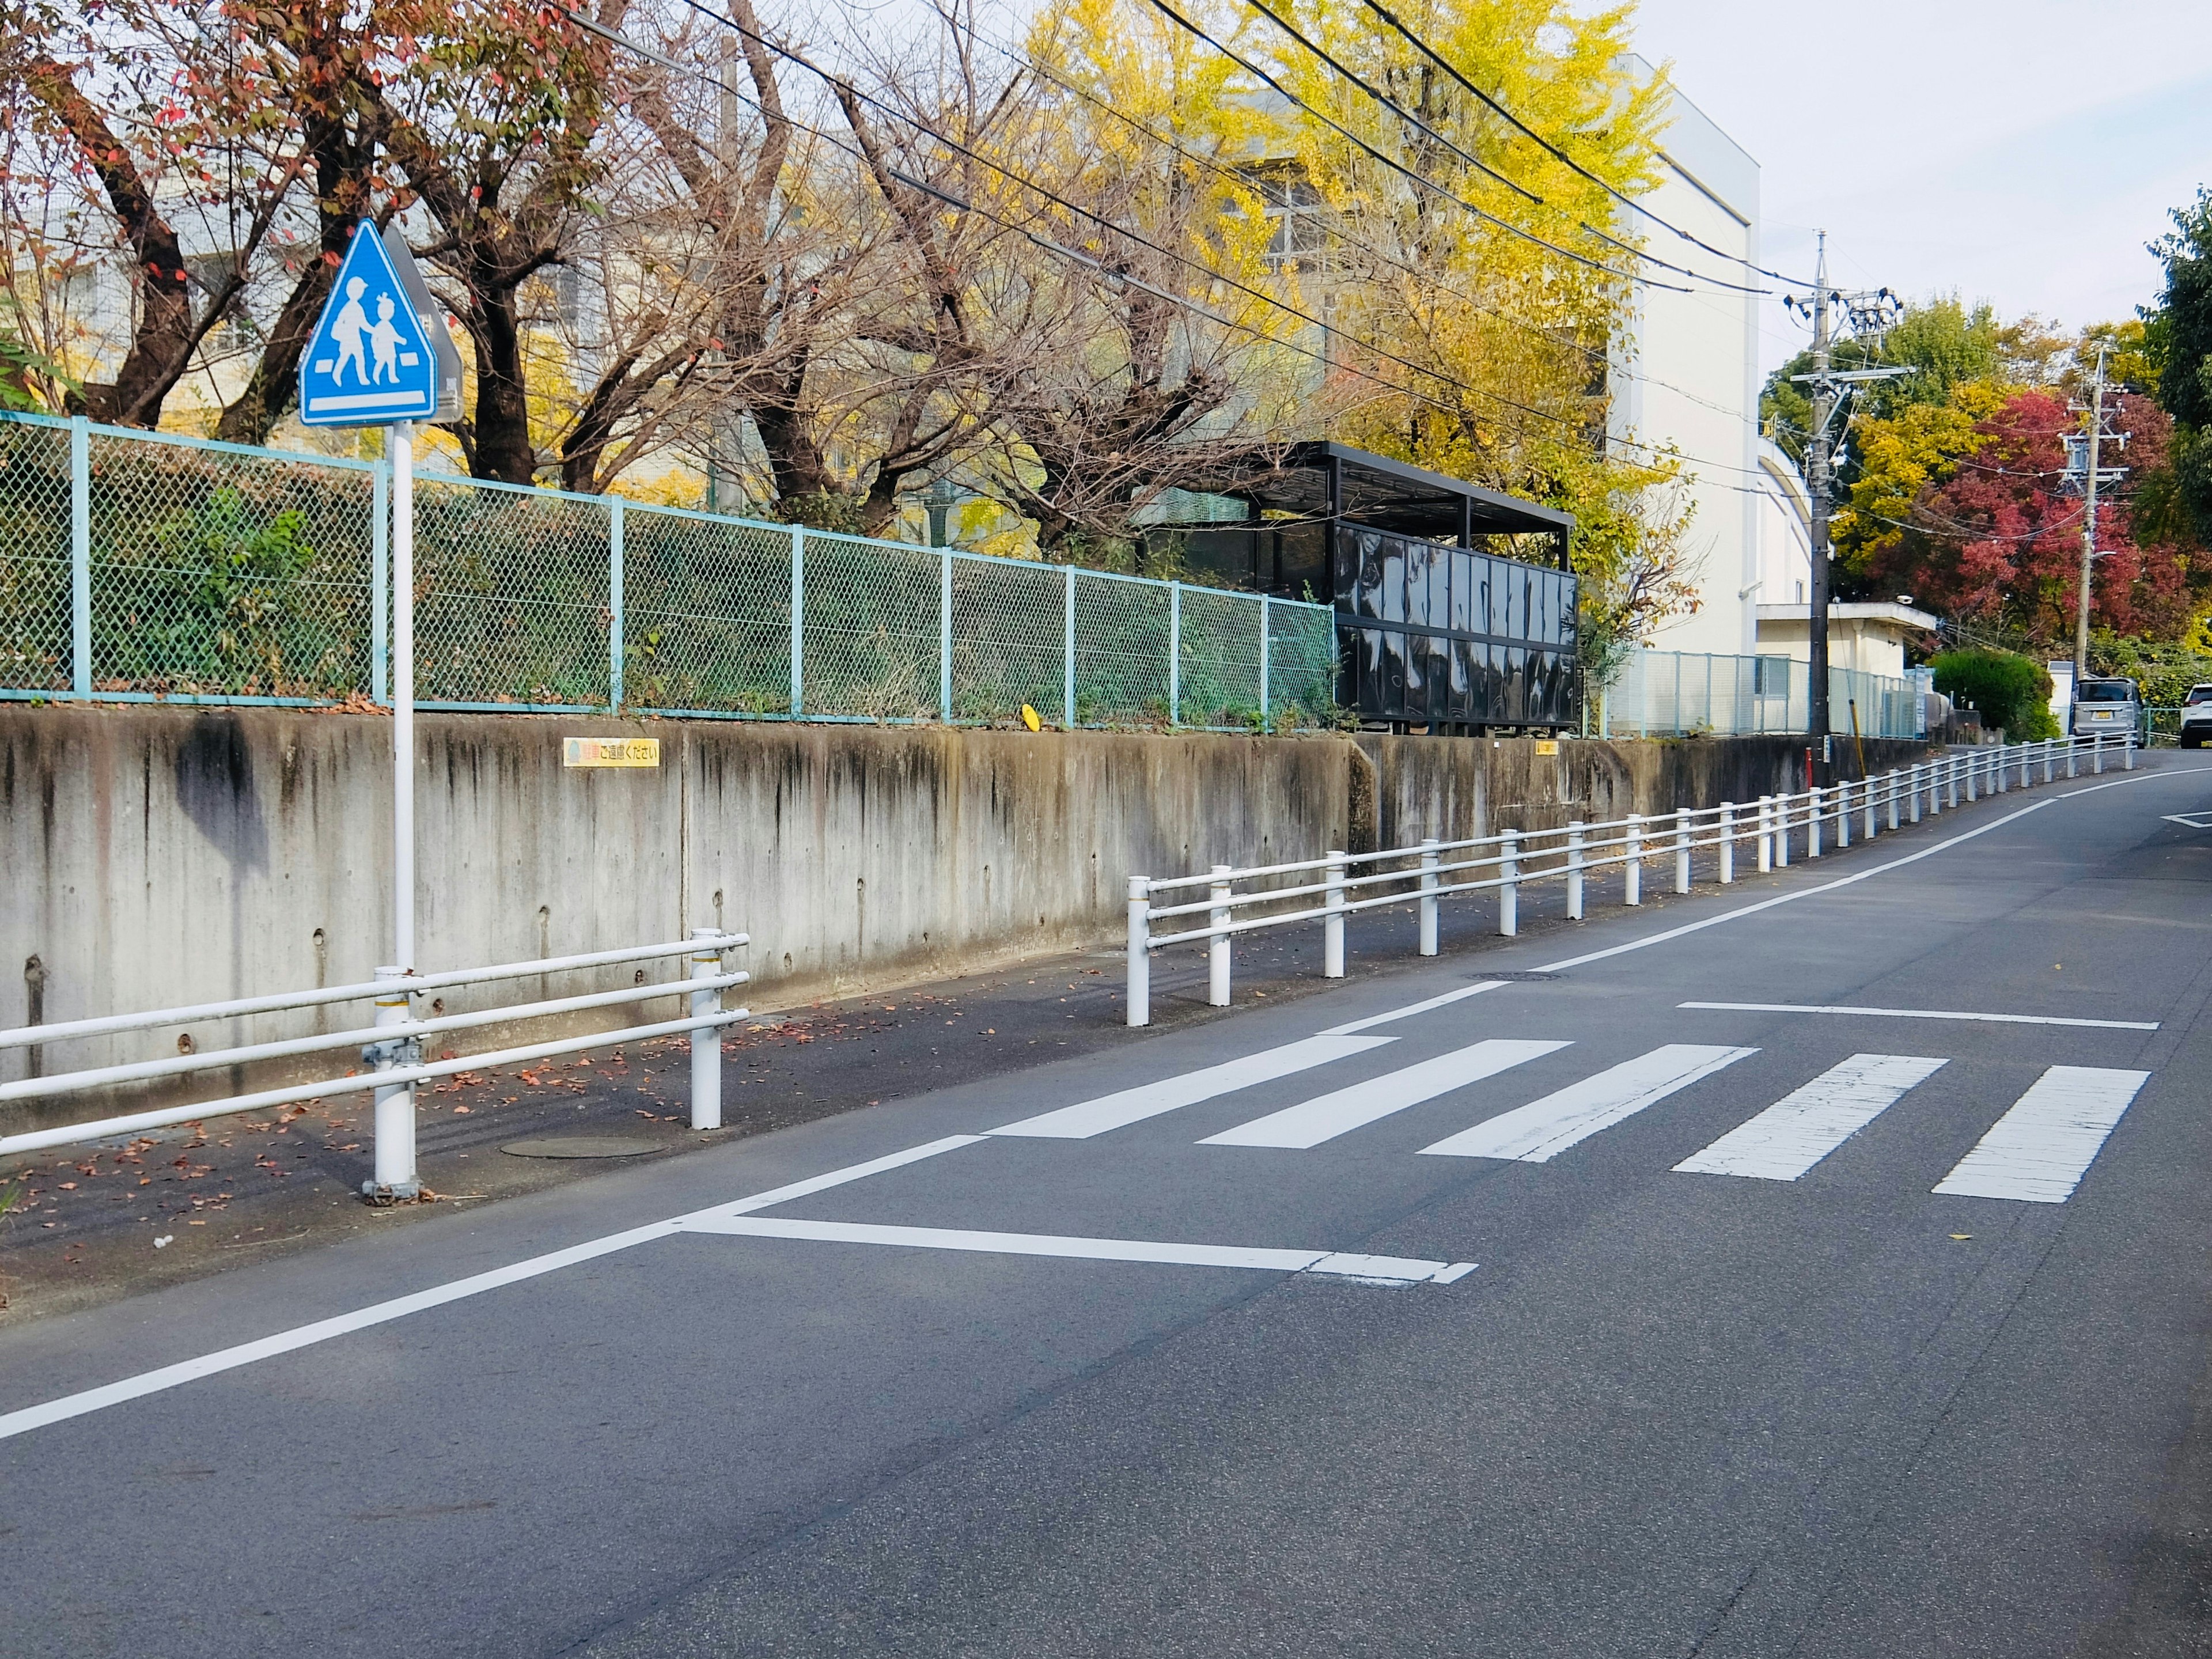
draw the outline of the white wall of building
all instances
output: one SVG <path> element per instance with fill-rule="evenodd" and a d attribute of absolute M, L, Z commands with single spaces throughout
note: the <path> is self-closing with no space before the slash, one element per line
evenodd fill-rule
<path fill-rule="evenodd" d="M 1754 653 L 1762 511 L 1771 503 L 1758 485 L 1758 296 L 1647 266 L 1627 349 L 1614 374 L 1613 439 L 1680 453 L 1689 479 L 1684 491 L 1696 509 L 1684 545 L 1700 602 L 1696 611 L 1663 622 L 1650 642 L 1662 649 L 1734 655 Z M 1759 164 L 1686 99 L 1674 91 L 1661 146 L 1662 181 L 1626 218 L 1650 254 L 1747 287 L 1759 285 L 1749 266 L 1759 260 Z M 1653 220 L 1685 230 L 1730 256 L 1726 260 L 1683 240 Z"/>

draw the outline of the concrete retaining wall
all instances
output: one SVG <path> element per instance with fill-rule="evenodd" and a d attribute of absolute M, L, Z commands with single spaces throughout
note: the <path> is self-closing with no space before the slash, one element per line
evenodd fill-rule
<path fill-rule="evenodd" d="M 1127 873 L 1180 874 L 1219 862 L 1267 862 L 1506 827 L 1709 804 L 1794 786 L 1802 749 L 1783 740 L 1566 744 L 1541 758 L 1530 740 L 1066 733 L 430 714 L 419 721 L 417 962 L 431 970 L 673 939 L 708 922 L 750 933 L 749 1004 L 764 1008 L 971 969 L 996 958 L 1108 943 L 1119 936 Z M 270 710 L 44 708 L 0 705 L 0 1026 L 364 980 L 390 957 L 390 722 L 384 717 Z M 564 770 L 559 738 L 580 734 L 659 737 L 659 770 Z M 349 1004 L 327 1015 L 272 1016 L 193 1035 L 198 1048 L 343 1027 L 366 1011 Z M 149 1057 L 166 1033 L 56 1048 L 44 1070 Z M 624 983 L 628 970 L 544 986 L 547 995 Z M 27 1057 L 0 1053 L 0 1078 L 24 1076 Z M 496 1030 L 473 1034 L 464 1052 L 507 1039 Z"/>

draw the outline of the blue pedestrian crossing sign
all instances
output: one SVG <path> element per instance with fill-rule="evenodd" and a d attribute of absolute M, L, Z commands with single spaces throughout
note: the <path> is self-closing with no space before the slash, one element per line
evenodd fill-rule
<path fill-rule="evenodd" d="M 371 222 L 364 221 L 357 227 L 299 368 L 300 418 L 308 426 L 366 426 L 434 418 L 452 419 L 460 413 L 460 362 L 441 313 L 396 227 L 387 227 L 380 237 Z"/>

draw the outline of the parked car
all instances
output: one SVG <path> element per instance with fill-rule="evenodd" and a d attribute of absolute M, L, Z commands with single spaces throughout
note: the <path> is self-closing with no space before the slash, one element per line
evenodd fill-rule
<path fill-rule="evenodd" d="M 2101 734 L 2120 737 L 2135 733 L 2140 730 L 2142 711 L 2137 683 L 2130 678 L 2101 678 L 2077 681 L 2071 711 L 2071 734 L 2076 737 L 2093 737 Z"/>
<path fill-rule="evenodd" d="M 2184 748 L 2199 748 L 2212 738 L 2212 683 L 2202 683 L 2191 687 L 2179 714 L 2179 745 Z"/>

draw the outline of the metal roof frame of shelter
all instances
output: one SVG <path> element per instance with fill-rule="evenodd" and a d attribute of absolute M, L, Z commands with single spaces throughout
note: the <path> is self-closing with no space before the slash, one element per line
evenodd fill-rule
<path fill-rule="evenodd" d="M 1571 514 L 1333 441 L 1310 441 L 1289 445 L 1272 465 L 1259 458 L 1225 464 L 1212 474 L 1185 483 L 1184 489 L 1245 501 L 1258 515 L 1272 510 L 1309 520 L 1329 520 L 1471 547 L 1475 535 L 1538 534 L 1556 538 L 1559 567 L 1567 568 L 1567 545 L 1575 521 Z"/>

